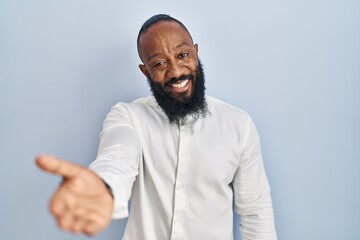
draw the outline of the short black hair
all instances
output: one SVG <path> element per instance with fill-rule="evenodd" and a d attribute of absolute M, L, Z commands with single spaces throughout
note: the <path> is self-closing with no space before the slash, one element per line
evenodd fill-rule
<path fill-rule="evenodd" d="M 178 23 L 182 28 L 186 30 L 190 37 L 192 38 L 191 35 L 188 30 L 183 23 L 167 14 L 158 14 L 151 17 L 147 20 L 145 21 L 140 30 L 138 34 L 137 41 L 137 48 L 139 56 L 141 59 L 139 47 L 140 43 L 139 44 L 141 35 L 145 32 L 152 26 L 160 22 L 166 21 L 169 22 L 173 21 L 174 22 Z"/>

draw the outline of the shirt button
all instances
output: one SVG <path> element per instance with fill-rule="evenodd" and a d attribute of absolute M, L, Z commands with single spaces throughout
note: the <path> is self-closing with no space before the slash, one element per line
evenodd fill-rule
<path fill-rule="evenodd" d="M 181 190 L 184 186 L 185 185 L 181 182 L 179 182 L 178 184 L 177 182 L 176 188 L 177 190 Z"/>
<path fill-rule="evenodd" d="M 187 152 L 183 151 L 181 153 L 180 151 L 180 156 L 184 157 L 185 156 L 188 154 Z"/>

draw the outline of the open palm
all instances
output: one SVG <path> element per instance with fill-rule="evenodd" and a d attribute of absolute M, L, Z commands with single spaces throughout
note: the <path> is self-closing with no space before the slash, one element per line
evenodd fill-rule
<path fill-rule="evenodd" d="M 50 212 L 52 213 L 61 229 L 75 233 L 83 233 L 87 235 L 93 235 L 105 229 L 110 222 L 113 208 L 113 198 L 102 180 L 95 173 L 88 169 L 79 165 L 50 156 L 42 155 L 36 158 L 37 165 L 43 170 L 50 173 L 58 175 L 63 177 L 63 181 L 54 193 L 50 203 Z"/>

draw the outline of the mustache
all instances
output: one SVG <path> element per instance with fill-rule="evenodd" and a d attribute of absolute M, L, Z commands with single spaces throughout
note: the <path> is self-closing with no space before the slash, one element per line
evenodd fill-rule
<path fill-rule="evenodd" d="M 182 81 L 187 79 L 192 80 L 194 80 L 194 75 L 192 74 L 185 74 L 187 75 L 182 75 L 178 78 L 174 78 L 176 77 L 170 79 L 166 82 L 166 86 L 177 83 L 177 82 Z"/>

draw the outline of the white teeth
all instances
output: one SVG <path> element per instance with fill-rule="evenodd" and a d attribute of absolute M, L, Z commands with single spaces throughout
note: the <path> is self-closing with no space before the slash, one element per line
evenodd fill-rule
<path fill-rule="evenodd" d="M 187 84 L 188 80 L 185 80 L 177 84 L 172 84 L 171 86 L 175 87 L 176 88 L 181 88 L 185 86 Z"/>

